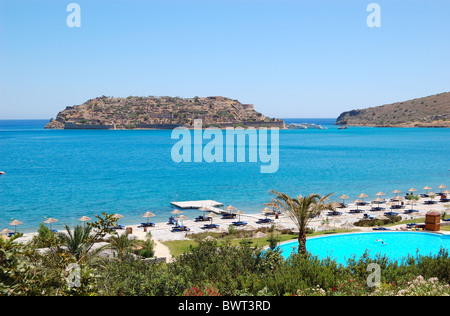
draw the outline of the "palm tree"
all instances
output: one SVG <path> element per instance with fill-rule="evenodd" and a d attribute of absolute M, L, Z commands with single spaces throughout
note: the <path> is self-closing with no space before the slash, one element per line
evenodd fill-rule
<path fill-rule="evenodd" d="M 81 259 L 86 253 L 90 248 L 92 243 L 90 241 L 92 228 L 89 226 L 84 227 L 79 225 L 75 227 L 72 232 L 69 227 L 65 224 L 66 233 L 59 233 L 58 236 L 63 245 L 66 247 L 68 252 L 76 257 L 77 261 Z"/>
<path fill-rule="evenodd" d="M 124 234 L 120 236 L 114 236 L 110 238 L 110 244 L 108 248 L 115 250 L 119 258 L 124 258 L 127 253 L 131 252 L 131 248 L 137 243 L 135 241 L 128 238 L 128 234 Z"/>
<path fill-rule="evenodd" d="M 312 194 L 304 197 L 300 195 L 296 197 L 291 197 L 284 193 L 282 193 L 274 190 L 270 192 L 276 196 L 270 203 L 266 204 L 281 211 L 291 219 L 297 227 L 299 231 L 298 241 L 299 243 L 298 254 L 306 254 L 306 230 L 308 225 L 312 218 L 313 218 L 320 214 L 322 210 L 331 208 L 329 204 L 325 202 L 331 194 L 322 197 L 317 194 Z"/>

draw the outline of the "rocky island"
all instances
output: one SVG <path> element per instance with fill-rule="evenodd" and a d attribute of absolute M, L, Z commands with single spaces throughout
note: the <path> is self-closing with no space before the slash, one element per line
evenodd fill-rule
<path fill-rule="evenodd" d="M 217 127 L 221 128 L 232 127 L 273 127 L 284 128 L 284 121 L 267 117 L 255 110 L 253 104 L 243 104 L 238 101 L 224 97 L 197 97 L 191 98 L 169 97 L 139 97 L 131 96 L 124 98 L 119 98 L 102 96 L 87 101 L 81 105 L 69 106 L 61 112 L 44 127 L 48 129 L 172 129 L 179 126 L 192 127 L 195 119 L 202 119 L 204 127 Z"/>
<path fill-rule="evenodd" d="M 337 119 L 336 125 L 368 126 L 381 127 L 450 127 L 450 92 L 422 98 L 396 103 L 374 107 L 358 110 L 347 111 L 341 114 Z"/>

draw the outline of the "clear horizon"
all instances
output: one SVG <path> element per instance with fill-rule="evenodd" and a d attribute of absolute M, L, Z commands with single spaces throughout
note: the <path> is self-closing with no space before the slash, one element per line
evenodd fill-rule
<path fill-rule="evenodd" d="M 337 118 L 342 112 L 414 99 L 450 91 L 450 18 L 450 3 L 446 0 L 425 1 L 375 0 L 297 1 L 291 0 L 190 0 L 145 1 L 139 0 L 122 1 L 118 0 L 76 1 L 80 8 L 80 27 L 69 27 L 67 20 L 71 12 L 66 10 L 71 1 L 42 0 L 38 2 L 29 0 L 0 0 L 0 119 L 38 119 L 54 117 L 67 106 L 78 105 L 101 95 L 121 96 L 138 95 L 179 96 L 183 98 L 220 95 L 255 105 L 256 110 L 269 117 L 284 118 Z M 381 27 L 369 27 L 367 6 L 372 2 L 380 5 Z"/>
<path fill-rule="evenodd" d="M 22 121 L 30 120 L 41 121 L 49 120 L 52 118 L 25 118 L 21 119 L 9 118 L 0 118 L 0 121 L 15 121 L 13 120 Z M 316 119 L 337 119 L 333 117 L 280 117 L 280 119 L 311 119 L 309 120 Z"/>

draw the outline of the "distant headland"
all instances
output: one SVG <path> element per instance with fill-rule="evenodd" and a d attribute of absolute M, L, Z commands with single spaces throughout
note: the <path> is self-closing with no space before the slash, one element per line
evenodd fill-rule
<path fill-rule="evenodd" d="M 337 119 L 336 125 L 368 126 L 379 127 L 450 127 L 450 92 L 440 94 L 412 100 L 358 110 L 347 111 L 341 114 Z"/>
<path fill-rule="evenodd" d="M 255 110 L 253 104 L 243 104 L 236 100 L 220 96 L 212 97 L 203 97 L 185 98 L 164 96 L 160 97 L 149 96 L 145 97 L 130 96 L 125 98 L 119 98 L 103 96 L 87 101 L 81 105 L 69 106 L 61 112 L 44 127 L 48 129 L 171 129 L 181 126 L 192 128 L 195 119 L 202 119 L 204 127 L 216 127 L 220 128 L 233 127 L 273 127 L 284 128 L 284 120 L 267 117 Z"/>

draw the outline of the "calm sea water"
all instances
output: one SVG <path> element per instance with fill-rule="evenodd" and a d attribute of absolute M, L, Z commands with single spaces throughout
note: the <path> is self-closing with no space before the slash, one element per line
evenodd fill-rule
<path fill-rule="evenodd" d="M 354 128 L 338 131 L 333 119 L 287 119 L 286 123 L 303 122 L 322 124 L 328 130 L 280 130 L 279 172 L 271 174 L 260 174 L 260 163 L 175 163 L 171 158 L 171 148 L 178 140 L 172 140 L 170 130 L 137 131 L 43 130 L 46 121 L 0 121 L 0 170 L 7 173 L 0 177 L 0 230 L 7 227 L 12 218 L 22 221 L 21 231 L 35 231 L 45 217 L 53 217 L 61 221 L 53 226 L 58 229 L 64 224 L 78 224 L 77 219 L 84 215 L 91 217 L 102 212 L 119 213 L 126 216 L 119 223 L 135 224 L 145 220 L 139 216 L 149 210 L 158 216 L 153 221 L 166 221 L 173 208 L 169 202 L 187 200 L 214 199 L 227 205 L 231 204 L 245 212 L 257 212 L 271 199 L 270 190 L 274 189 L 291 194 L 328 193 L 345 194 L 356 200 L 356 195 L 365 192 L 372 199 L 379 190 L 388 193 L 396 189 L 404 191 L 412 187 L 419 189 L 425 186 L 435 188 L 442 183 L 450 187 L 450 129 Z M 193 210 L 184 212 L 189 218 L 199 215 L 198 211 Z"/>

